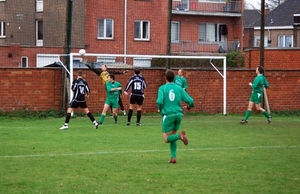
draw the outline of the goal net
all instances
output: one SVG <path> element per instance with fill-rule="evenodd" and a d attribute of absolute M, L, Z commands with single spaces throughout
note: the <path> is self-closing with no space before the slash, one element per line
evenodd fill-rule
<path fill-rule="evenodd" d="M 190 56 L 168 55 L 142 55 L 120 54 L 109 54 L 87 53 L 81 55 L 78 53 L 70 53 L 70 66 L 69 70 L 70 80 L 70 86 L 73 80 L 73 72 L 74 68 L 86 68 L 82 61 L 87 61 L 96 68 L 100 68 L 102 64 L 105 64 L 109 69 L 118 68 L 118 69 L 122 68 L 127 69 L 139 67 L 140 68 L 150 69 L 154 67 L 158 67 L 157 64 L 162 65 L 159 67 L 164 67 L 167 69 L 173 69 L 182 68 L 187 69 L 193 67 L 199 67 L 200 61 L 206 61 L 205 64 L 208 64 L 210 68 L 212 68 L 222 77 L 223 83 L 223 114 L 226 115 L 226 56 L 196 56 L 188 55 Z M 150 80 L 147 80 L 148 84 L 152 84 Z M 175 65 L 180 63 L 180 66 L 175 67 Z M 70 97 L 72 97 L 72 92 L 70 92 Z M 218 65 L 214 64 L 218 61 Z"/>

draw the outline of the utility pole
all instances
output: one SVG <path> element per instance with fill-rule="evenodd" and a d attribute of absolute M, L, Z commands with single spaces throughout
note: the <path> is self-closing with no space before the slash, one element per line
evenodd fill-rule
<path fill-rule="evenodd" d="M 171 22 L 172 6 L 172 0 L 168 0 L 168 6 L 167 27 L 167 40 L 166 51 L 166 55 L 170 55 L 171 51 L 170 53 L 171 47 Z M 168 57 L 166 60 L 166 69 L 170 69 L 170 60 Z"/>
<path fill-rule="evenodd" d="M 66 23 L 67 25 L 66 30 L 67 34 L 66 41 L 66 50 L 65 54 L 68 54 L 69 55 L 71 51 L 72 35 L 72 22 L 73 6 L 73 0 L 69 0 L 68 2 L 67 9 L 67 16 Z M 68 56 L 68 60 L 67 67 L 68 65 L 68 70 L 70 70 L 70 61 Z"/>
<path fill-rule="evenodd" d="M 65 56 L 64 57 L 63 62 L 67 67 L 68 70 L 70 70 L 70 57 L 72 38 L 71 40 L 72 30 L 72 24 L 73 4 L 73 0 L 69 0 L 67 1 L 66 12 L 66 18 L 65 23 L 66 21 L 65 34 L 66 34 L 64 42 L 64 52 Z M 70 97 L 70 83 L 69 78 L 70 80 L 70 75 L 65 71 L 63 71 L 62 75 L 63 79 L 62 86 L 63 84 L 62 91 L 62 102 L 61 107 L 65 110 L 67 107 Z"/>
<path fill-rule="evenodd" d="M 261 0 L 261 19 L 260 36 L 260 66 L 264 66 L 264 43 L 265 37 L 264 39 L 265 23 L 265 0 Z"/>

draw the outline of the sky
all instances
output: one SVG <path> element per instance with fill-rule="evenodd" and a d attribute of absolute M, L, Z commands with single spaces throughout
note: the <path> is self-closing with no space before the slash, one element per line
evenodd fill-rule
<path fill-rule="evenodd" d="M 261 0 L 245 0 L 246 4 L 250 4 L 254 6 L 255 8 L 260 9 L 260 4 Z M 251 8 L 250 6 L 249 8 Z"/>

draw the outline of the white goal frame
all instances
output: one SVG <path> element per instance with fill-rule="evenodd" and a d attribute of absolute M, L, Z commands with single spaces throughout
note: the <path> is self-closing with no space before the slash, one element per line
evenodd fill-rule
<path fill-rule="evenodd" d="M 70 53 L 70 86 L 72 85 L 73 79 L 73 60 L 74 56 L 84 57 L 84 56 L 105 57 L 122 57 L 126 62 L 126 58 L 163 58 L 168 59 L 166 58 L 173 59 L 210 59 L 210 63 L 212 67 L 216 70 L 223 79 L 223 115 L 227 115 L 226 105 L 227 107 L 226 100 L 227 102 L 226 93 L 227 88 L 226 85 L 226 80 L 227 82 L 226 73 L 226 57 L 224 56 L 188 56 L 160 55 L 140 55 L 120 54 L 105 54 L 87 53 L 83 56 L 82 56 L 78 53 Z M 219 59 L 223 60 L 223 74 L 218 70 L 212 62 L 213 59 Z M 71 88 L 70 91 L 70 100 L 72 99 L 73 95 Z"/>

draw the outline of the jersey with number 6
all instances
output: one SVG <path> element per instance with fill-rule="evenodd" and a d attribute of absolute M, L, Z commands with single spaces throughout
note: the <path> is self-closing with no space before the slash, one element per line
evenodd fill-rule
<path fill-rule="evenodd" d="M 187 103 L 189 107 L 193 107 L 194 105 L 194 101 L 192 97 L 180 86 L 172 82 L 173 83 L 167 83 L 159 87 L 158 92 L 158 96 L 156 102 L 160 111 L 161 115 L 166 115 L 182 113 L 183 111 L 181 107 L 181 101 Z"/>
<path fill-rule="evenodd" d="M 135 75 L 131 77 L 126 86 L 124 90 L 125 91 L 127 92 L 130 88 L 131 86 L 131 95 L 139 96 L 143 96 L 144 98 L 144 89 L 145 91 L 147 84 L 146 86 L 146 82 L 144 78 L 144 77 L 138 74 L 135 74 Z"/>

